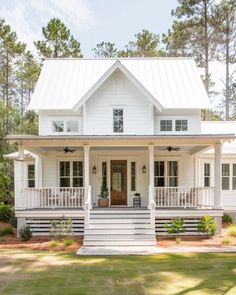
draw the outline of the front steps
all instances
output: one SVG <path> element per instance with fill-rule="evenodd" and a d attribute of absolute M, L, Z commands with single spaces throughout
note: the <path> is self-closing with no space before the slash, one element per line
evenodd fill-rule
<path fill-rule="evenodd" d="M 89 226 L 86 226 L 84 232 L 84 246 L 156 246 L 155 230 L 150 223 L 150 211 L 147 209 L 130 209 L 126 208 L 120 209 L 110 209 L 95 209 L 91 210 L 90 215 L 90 222 Z"/>

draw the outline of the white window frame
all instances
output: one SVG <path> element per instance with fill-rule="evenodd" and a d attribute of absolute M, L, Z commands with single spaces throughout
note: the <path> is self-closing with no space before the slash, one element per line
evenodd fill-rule
<path fill-rule="evenodd" d="M 188 127 L 189 123 L 188 125 L 188 119 L 179 119 L 181 118 L 173 120 L 175 121 L 174 126 L 175 124 L 175 132 L 188 132 Z M 181 126 L 180 124 L 181 130 L 176 130 L 177 126 L 176 121 L 181 121 Z M 186 121 L 187 125 L 186 123 L 187 130 L 182 130 L 182 129 L 184 125 L 183 126 L 183 121 Z"/>
<path fill-rule="evenodd" d="M 204 162 L 203 165 L 203 186 L 205 187 L 211 187 L 211 166 L 212 166 L 210 162 Z M 209 175 L 205 175 L 205 165 L 209 165 Z M 209 180 L 209 185 L 207 186 L 205 184 L 205 179 L 208 178 Z"/>
<path fill-rule="evenodd" d="M 81 187 L 84 187 L 84 162 L 82 158 L 75 158 L 71 159 L 70 157 L 70 159 L 66 158 L 61 158 L 63 159 L 58 160 L 58 187 L 62 187 L 60 185 L 61 174 L 60 176 L 60 163 L 63 162 L 70 162 L 70 174 L 68 178 L 70 179 L 70 186 L 68 187 L 74 187 L 72 186 L 73 184 L 73 178 L 82 178 L 83 186 Z M 83 175 L 78 177 L 74 177 L 73 174 L 73 162 L 82 162 L 83 171 Z"/>
<path fill-rule="evenodd" d="M 122 106 L 114 106 L 112 109 L 112 133 L 115 135 L 124 134 L 125 132 L 125 108 Z M 122 110 L 123 112 L 123 131 L 121 132 L 115 132 L 114 129 L 114 111 L 116 110 Z"/>
<path fill-rule="evenodd" d="M 35 167 L 36 169 L 35 162 L 27 162 L 26 165 L 26 187 L 29 188 L 35 188 L 36 186 L 36 172 Z M 30 179 L 28 176 L 28 174 L 29 170 L 28 170 L 31 165 L 35 166 L 34 167 L 34 178 Z M 29 186 L 29 180 L 34 180 L 34 186 L 32 187 Z"/>
<path fill-rule="evenodd" d="M 155 166 L 155 162 L 164 162 L 164 187 L 169 187 L 169 178 L 173 177 L 175 176 L 169 176 L 168 173 L 168 162 L 177 162 L 177 170 L 178 168 L 177 173 L 177 184 L 176 188 L 177 187 L 179 186 L 180 174 L 180 169 L 179 160 L 177 159 L 162 159 L 158 158 L 160 159 L 154 159 L 154 164 Z M 155 176 L 155 168 L 154 171 L 154 179 L 157 178 L 159 177 Z"/>
<path fill-rule="evenodd" d="M 188 133 L 191 128 L 190 127 L 191 117 L 189 116 L 159 116 L 157 120 L 157 127 L 158 133 L 165 134 L 183 134 Z M 186 120 L 187 122 L 187 130 L 185 131 L 176 131 L 176 121 L 179 120 Z M 172 131 L 161 131 L 161 121 L 163 121 L 164 120 L 168 120 L 172 121 Z"/>
<path fill-rule="evenodd" d="M 54 116 L 56 117 L 50 117 L 50 125 L 51 134 L 56 135 L 74 135 L 81 134 L 81 130 L 82 122 L 81 117 L 70 116 L 64 117 L 58 117 Z M 77 121 L 78 127 L 78 131 L 76 132 L 68 132 L 67 129 L 67 122 L 69 121 Z M 63 132 L 55 132 L 53 129 L 53 122 L 55 121 L 62 121 L 63 123 L 64 128 Z"/>

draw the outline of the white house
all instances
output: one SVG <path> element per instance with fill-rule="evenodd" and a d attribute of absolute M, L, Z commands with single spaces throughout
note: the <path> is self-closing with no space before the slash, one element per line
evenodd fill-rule
<path fill-rule="evenodd" d="M 236 209 L 236 147 L 232 153 L 222 153 L 230 144 L 234 138 L 236 127 L 235 123 L 201 122 L 201 110 L 209 108 L 210 104 L 195 63 L 191 58 L 129 58 L 125 59 L 46 59 L 28 109 L 37 111 L 39 118 L 39 136 L 19 135 L 9 135 L 7 140 L 18 144 L 19 152 L 8 156 L 14 158 L 15 170 L 15 209 L 19 227 L 26 223 L 30 225 L 36 234 L 48 234 L 51 220 L 70 217 L 73 221 L 73 230 L 75 234 L 84 234 L 84 245 L 155 245 L 155 234 L 165 234 L 163 224 L 175 216 L 184 217 L 188 233 L 195 233 L 197 223 L 200 217 L 206 214 L 213 216 L 218 224 L 218 233 L 221 229 L 221 218 L 224 210 L 232 211 Z M 102 185 L 108 188 L 109 208 L 98 208 L 98 199 Z M 135 193 L 140 193 L 141 207 L 137 207 L 134 203 Z"/>

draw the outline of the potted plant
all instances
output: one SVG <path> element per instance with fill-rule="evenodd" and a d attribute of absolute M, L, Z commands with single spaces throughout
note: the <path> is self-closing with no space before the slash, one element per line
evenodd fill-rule
<path fill-rule="evenodd" d="M 105 208 L 109 206 L 109 201 L 108 197 L 109 195 L 108 188 L 104 185 L 102 185 L 101 190 L 101 191 L 98 201 L 98 206 L 101 208 Z"/>

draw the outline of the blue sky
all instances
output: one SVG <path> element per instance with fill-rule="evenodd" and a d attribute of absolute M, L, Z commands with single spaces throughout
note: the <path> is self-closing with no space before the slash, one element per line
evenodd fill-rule
<path fill-rule="evenodd" d="M 123 48 L 129 41 L 134 39 L 134 34 L 144 29 L 160 34 L 167 31 L 171 26 L 172 21 L 171 12 L 177 5 L 177 0 L 0 0 L 0 18 L 4 18 L 18 34 L 20 40 L 28 44 L 30 50 L 34 50 L 33 41 L 38 40 L 42 38 L 41 29 L 52 17 L 59 17 L 70 29 L 72 33 L 81 43 L 82 52 L 85 57 L 92 57 L 94 53 L 90 50 L 98 43 L 102 41 L 110 41 L 115 42 L 118 48 Z"/>

